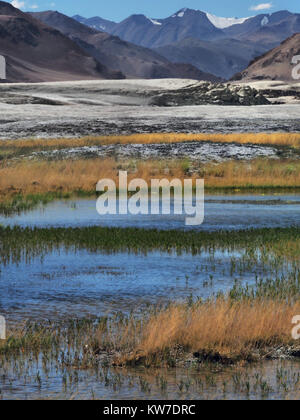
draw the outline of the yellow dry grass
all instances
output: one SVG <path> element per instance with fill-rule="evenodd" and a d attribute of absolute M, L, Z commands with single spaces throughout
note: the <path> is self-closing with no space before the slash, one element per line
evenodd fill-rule
<path fill-rule="evenodd" d="M 149 134 L 138 134 L 110 136 L 90 136 L 79 138 L 53 139 L 25 139 L 0 141 L 0 152 L 9 150 L 11 151 L 32 149 L 44 150 L 61 148 L 76 147 L 111 144 L 134 144 L 167 143 L 189 141 L 205 141 L 226 143 L 230 143 L 234 142 L 243 144 L 250 143 L 257 144 L 287 146 L 296 148 L 300 148 L 300 133 L 244 133 L 222 134 L 215 134 L 201 133 L 197 134 L 185 133 L 153 133 Z"/>
<path fill-rule="evenodd" d="M 73 192 L 78 190 L 87 191 L 95 191 L 96 184 L 100 179 L 107 178 L 113 179 L 118 185 L 118 175 L 120 170 L 128 170 L 128 179 L 141 178 L 150 183 L 152 178 L 184 179 L 190 176 L 194 178 L 204 178 L 206 188 L 253 188 L 300 187 L 300 162 L 289 160 L 280 161 L 259 159 L 251 162 L 239 162 L 233 161 L 217 164 L 205 164 L 194 167 L 187 161 L 174 160 L 168 161 L 117 161 L 113 159 L 99 159 L 93 159 L 50 161 L 22 161 L 6 164 L 2 162 L 0 169 L 0 194 L 2 198 L 17 193 L 27 194 L 59 191 L 66 192 Z M 191 176 L 188 171 L 191 166 L 193 171 Z"/>
<path fill-rule="evenodd" d="M 278 345 L 282 346 L 296 343 L 292 337 L 292 320 L 295 315 L 300 314 L 300 303 L 291 304 L 274 300 L 251 300 L 233 301 L 229 299 L 220 298 L 215 301 L 210 301 L 203 304 L 198 304 L 188 309 L 186 305 L 180 304 L 174 305 L 152 316 L 143 326 L 138 334 L 130 326 L 124 329 L 120 342 L 135 342 L 134 352 L 120 356 L 119 362 L 123 363 L 137 360 L 141 357 L 146 357 L 153 362 L 153 358 L 159 357 L 169 349 L 181 347 L 185 351 L 199 352 L 203 351 L 217 353 L 223 357 L 232 358 L 245 358 L 259 350 L 263 352 L 273 349 Z"/>

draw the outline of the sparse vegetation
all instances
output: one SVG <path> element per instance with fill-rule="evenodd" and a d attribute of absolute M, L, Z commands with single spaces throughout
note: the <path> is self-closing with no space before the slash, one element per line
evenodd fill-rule
<path fill-rule="evenodd" d="M 296 190 L 300 190 L 300 165 L 299 160 L 275 160 L 259 159 L 248 162 L 229 161 L 231 162 L 200 164 L 185 160 L 155 161 L 132 161 L 109 159 L 95 159 L 87 159 L 52 161 L 29 161 L 3 162 L 0 168 L 0 196 L 1 208 L 21 209 L 20 201 L 34 202 L 33 196 L 39 196 L 40 201 L 63 197 L 65 194 L 86 195 L 95 194 L 96 186 L 99 179 L 108 178 L 113 179 L 118 186 L 118 175 L 120 170 L 128 170 L 128 179 L 142 178 L 150 184 L 152 178 L 174 178 L 185 179 L 187 176 L 191 178 L 205 178 L 206 192 L 215 191 L 222 192 Z"/>
<path fill-rule="evenodd" d="M 28 258 L 40 255 L 62 247 L 66 249 L 86 249 L 92 252 L 100 251 L 111 252 L 148 252 L 155 251 L 184 253 L 189 251 L 195 255 L 208 251 L 213 255 L 216 250 L 242 251 L 245 264 L 252 261 L 254 265 L 258 261 L 268 263 L 272 262 L 275 267 L 281 267 L 285 260 L 297 263 L 300 252 L 300 227 L 251 229 L 239 231 L 221 231 L 217 232 L 195 231 L 162 230 L 130 228 L 108 228 L 96 226 L 77 228 L 40 228 L 0 227 L 0 257 L 3 264 L 9 261 L 18 262 L 24 255 Z"/>
<path fill-rule="evenodd" d="M 179 379 L 176 387 L 180 395 L 197 390 L 204 393 L 209 389 L 218 392 L 222 389 L 222 398 L 230 392 L 245 393 L 245 397 L 255 394 L 267 398 L 273 389 L 267 376 L 244 377 L 236 367 L 230 379 L 223 380 L 223 385 L 209 367 L 209 363 L 226 365 L 256 361 L 277 354 L 275 350 L 280 349 L 279 355 L 297 355 L 297 343 L 291 338 L 292 318 L 300 312 L 300 272 L 299 259 L 300 235 L 299 228 L 253 230 L 233 232 L 193 232 L 106 228 L 57 228 L 47 229 L 14 227 L 10 228 L 0 228 L 0 248 L 1 264 L 17 264 L 24 260 L 28 263 L 33 259 L 58 249 L 115 252 L 119 251 L 142 252 L 153 250 L 185 252 L 209 252 L 211 260 L 220 250 L 235 252 L 231 264 L 232 277 L 257 266 L 265 267 L 269 277 L 257 279 L 252 286 L 242 286 L 238 281 L 228 293 L 219 293 L 204 300 L 192 296 L 183 302 L 145 308 L 140 314 L 128 314 L 118 313 L 97 319 L 64 320 L 60 322 L 28 323 L 24 325 L 9 327 L 7 340 L 0 342 L 0 370 L 7 375 L 12 371 L 39 387 L 45 386 L 50 368 L 60 373 L 63 394 L 72 393 L 78 382 L 78 372 L 96 372 L 97 380 L 103 382 L 103 386 L 119 390 L 130 373 L 122 376 L 109 370 L 113 366 L 135 367 L 141 365 L 149 368 L 182 366 L 196 370 L 191 379 L 186 377 Z M 168 391 L 168 381 L 159 370 L 156 386 L 149 370 L 145 377 L 139 374 L 137 383 L 142 394 L 150 394 L 155 386 L 163 393 Z M 281 369 L 277 371 L 278 392 L 289 392 L 298 389 L 299 377 L 287 377 Z M 198 371 L 207 373 L 201 376 Z M 240 258 L 235 254 L 240 251 Z"/>
<path fill-rule="evenodd" d="M 62 348 L 69 347 L 69 352 L 59 359 L 59 364 L 68 365 L 74 368 L 90 368 L 103 362 L 113 365 L 131 365 L 142 364 L 146 366 L 175 366 L 185 361 L 187 356 L 193 353 L 194 363 L 207 362 L 228 364 L 243 360 L 248 362 L 257 360 L 273 353 L 276 348 L 282 348 L 282 354 L 293 354 L 290 349 L 295 343 L 291 335 L 292 319 L 300 310 L 300 278 L 299 274 L 273 281 L 260 282 L 251 288 L 247 287 L 241 288 L 234 287 L 227 295 L 220 294 L 204 301 L 200 299 L 189 299 L 184 303 L 174 303 L 162 308 L 154 306 L 139 316 L 118 314 L 114 316 L 91 320 L 74 320 L 62 323 L 28 324 L 11 331 L 6 341 L 0 342 L 0 354 L 19 356 L 43 353 L 53 356 L 60 354 Z"/>
<path fill-rule="evenodd" d="M 237 161 L 204 164 L 188 159 L 149 160 L 106 158 L 97 158 L 69 160 L 49 160 L 42 158 L 26 159 L 32 152 L 45 151 L 76 147 L 111 144 L 176 142 L 191 141 L 229 142 L 263 144 L 267 144 L 298 149 L 300 145 L 300 137 L 299 133 L 251 134 L 174 134 L 140 134 L 128 136 L 115 136 L 89 137 L 77 139 L 41 139 L 5 141 L 0 141 L 0 212 L 9 214 L 32 208 L 38 203 L 48 202 L 52 199 L 59 198 L 72 194 L 77 195 L 90 195 L 95 193 L 95 186 L 99 179 L 108 178 L 118 181 L 119 170 L 126 170 L 129 175 L 129 180 L 136 177 L 145 179 L 148 183 L 152 178 L 204 178 L 206 191 L 236 191 L 296 190 L 300 189 L 300 167 L 299 160 L 291 159 L 256 159 L 249 162 Z"/>
<path fill-rule="evenodd" d="M 150 134 L 141 134 L 110 136 L 91 136 L 79 138 L 55 139 L 25 139 L 0 141 L 0 155 L 2 158 L 13 157 L 30 153 L 34 151 L 43 151 L 77 147 L 116 144 L 170 143 L 188 141 L 205 141 L 225 143 L 235 143 L 245 144 L 250 143 L 254 144 L 292 147 L 296 149 L 300 148 L 300 133 L 245 133 L 217 134 L 201 133 L 197 134 L 191 133 L 152 133 Z"/>

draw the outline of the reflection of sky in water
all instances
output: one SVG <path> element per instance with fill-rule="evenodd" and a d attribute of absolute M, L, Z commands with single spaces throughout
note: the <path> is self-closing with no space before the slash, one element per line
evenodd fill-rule
<path fill-rule="evenodd" d="M 205 206 L 205 220 L 203 225 L 194 228 L 204 230 L 239 229 L 280 226 L 284 227 L 300 223 L 300 195 L 280 195 L 261 195 L 207 196 Z M 8 218 L 0 217 L 0 224 L 19 224 L 23 226 L 80 226 L 95 225 L 125 227 L 156 228 L 165 229 L 179 229 L 190 228 L 185 226 L 185 216 L 171 215 L 146 216 L 120 215 L 112 215 L 101 216 L 96 212 L 96 199 L 82 199 L 69 201 L 53 202 L 44 208 L 40 208 L 20 215 Z M 256 200 L 260 204 L 255 204 Z M 261 203 L 265 201 L 266 205 Z"/>
<path fill-rule="evenodd" d="M 62 372 L 48 363 L 46 373 L 44 370 L 45 366 L 40 356 L 38 362 L 34 359 L 22 369 L 12 361 L 12 369 L 10 374 L 0 375 L 0 383 L 3 398 L 24 399 L 71 399 L 124 400 L 144 399 L 164 400 L 171 399 L 196 400 L 253 399 L 261 400 L 263 395 L 259 380 L 269 385 L 269 391 L 265 398 L 272 399 L 299 400 L 299 391 L 295 374 L 299 369 L 299 362 L 287 360 L 273 361 L 266 361 L 262 364 L 256 363 L 243 366 L 225 366 L 220 369 L 203 365 L 199 368 L 146 368 L 141 367 L 129 368 L 119 368 L 84 370 L 65 369 L 63 373 L 67 379 L 65 383 L 62 379 Z M 242 385 L 247 382 L 250 386 L 249 394 L 236 384 L 236 378 L 240 378 Z M 283 387 L 278 379 L 278 372 L 284 372 L 285 376 L 284 381 L 287 387 Z M 159 378 L 163 378 L 166 384 L 166 388 L 162 389 Z M 37 371 L 41 379 L 41 385 L 36 380 Z M 149 386 L 142 388 L 142 380 Z M 178 385 L 184 385 L 180 392 Z M 26 381 L 24 381 L 24 371 L 26 371 Z M 224 382 L 226 386 L 226 391 L 224 395 Z M 188 384 L 187 388 L 184 384 Z"/>
<path fill-rule="evenodd" d="M 83 317 L 91 314 L 96 316 L 117 311 L 139 310 L 149 303 L 164 302 L 175 299 L 179 300 L 188 298 L 191 294 L 195 296 L 208 297 L 213 293 L 221 290 L 225 291 L 232 287 L 235 278 L 241 278 L 240 274 L 230 275 L 231 259 L 234 254 L 216 252 L 214 259 L 206 253 L 195 256 L 188 254 L 181 255 L 153 252 L 146 255 L 121 253 L 108 255 L 99 253 L 95 254 L 82 251 L 75 253 L 62 251 L 46 255 L 43 259 L 37 258 L 29 264 L 23 262 L 16 266 L 14 264 L 3 267 L 0 274 L 0 312 L 9 314 L 9 319 L 39 318 L 48 319 L 54 319 L 66 317 Z M 249 270 L 242 275 L 243 282 L 254 282 L 255 275 Z"/>
<path fill-rule="evenodd" d="M 187 254 L 180 255 L 152 252 L 146 256 L 123 253 L 109 255 L 102 253 L 93 254 L 85 251 L 75 253 L 62 251 L 46 255 L 43 259 L 36 258 L 29 264 L 23 263 L 1 267 L 0 276 L 0 312 L 4 312 L 14 319 L 33 318 L 44 318 L 81 317 L 89 315 L 100 315 L 117 310 L 128 311 L 144 307 L 148 303 L 164 302 L 170 299 L 185 299 L 191 295 L 205 297 L 209 296 L 214 292 L 225 291 L 232 287 L 235 278 L 242 278 L 243 283 L 253 282 L 256 273 L 260 268 L 250 268 L 238 274 L 230 272 L 231 258 L 239 255 L 224 253 L 216 253 L 214 258 L 206 254 L 195 256 Z M 283 202 L 300 202 L 300 195 L 265 196 L 207 196 L 205 222 L 199 229 L 225 229 L 270 226 L 286 226 L 300 223 L 300 204 L 270 204 L 279 199 Z M 0 220 L 2 223 L 11 224 L 46 226 L 84 226 L 88 225 L 153 227 L 168 229 L 184 228 L 184 216 L 106 216 L 100 218 L 95 209 L 95 200 L 84 200 L 55 202 L 42 209 L 34 210 L 22 215 Z M 254 204 L 257 199 L 260 203 Z M 269 204 L 260 204 L 265 201 Z"/>

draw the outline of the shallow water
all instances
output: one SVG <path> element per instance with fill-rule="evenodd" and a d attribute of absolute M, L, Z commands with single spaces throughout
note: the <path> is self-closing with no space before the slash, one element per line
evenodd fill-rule
<path fill-rule="evenodd" d="M 271 227 L 286 227 L 300 224 L 300 194 L 277 194 L 273 195 L 228 195 L 206 196 L 204 221 L 202 225 L 190 228 L 202 230 L 225 230 Z M 109 215 L 101 216 L 96 212 L 96 199 L 75 199 L 77 200 L 58 201 L 51 203 L 45 207 L 41 205 L 38 209 L 8 217 L 0 216 L 0 224 L 5 225 L 37 226 L 39 227 L 52 226 L 77 227 L 98 225 L 99 226 L 130 227 L 168 229 L 190 229 L 185 224 L 185 215 L 160 215 L 156 216 L 150 215 Z"/>
<path fill-rule="evenodd" d="M 152 252 L 146 255 L 121 253 L 114 254 L 90 253 L 86 251 L 68 252 L 62 250 L 47 255 L 42 258 L 34 258 L 30 262 L 22 261 L 19 265 L 11 264 L 2 267 L 0 274 L 0 313 L 5 314 L 8 321 L 31 319 L 38 320 L 74 318 L 105 315 L 120 311 L 127 313 L 131 311 L 137 312 L 146 308 L 148 304 L 164 303 L 175 300 L 185 300 L 191 296 L 205 298 L 220 291 L 226 292 L 233 286 L 235 279 L 239 279 L 242 284 L 255 282 L 255 275 L 263 274 L 263 267 L 245 268 L 242 273 L 232 271 L 231 259 L 237 261 L 239 253 L 216 252 L 213 256 L 207 253 L 200 255 L 183 254 Z"/>
<path fill-rule="evenodd" d="M 44 362 L 40 359 L 23 362 L 10 361 L 5 363 L 3 370 L 6 374 L 0 376 L 0 387 L 3 399 L 97 399 L 102 400 L 163 399 L 217 400 L 236 399 L 246 400 L 267 399 L 300 400 L 299 362 L 285 361 L 272 361 L 241 367 L 226 367 L 201 365 L 197 367 L 184 368 L 152 369 L 141 368 L 127 369 L 111 369 L 99 368 L 87 371 L 70 369 L 56 370 L 49 361 Z"/>
<path fill-rule="evenodd" d="M 256 278 L 272 274 L 271 268 L 256 262 L 249 264 L 243 264 L 243 252 L 215 251 L 198 255 L 155 252 L 130 254 L 126 252 L 109 254 L 102 252 L 74 251 L 61 248 L 43 256 L 28 260 L 24 259 L 18 264 L 11 263 L 0 268 L 0 313 L 5 314 L 9 321 L 29 319 L 57 319 L 99 316 L 118 311 L 129 312 L 143 310 L 148 304 L 165 303 L 170 300 L 185 300 L 191 296 L 205 298 L 220 291 L 227 292 L 237 280 L 242 284 L 253 284 Z M 257 227 L 289 226 L 300 222 L 300 195 L 237 195 L 207 196 L 205 208 L 205 221 L 203 225 L 195 228 L 208 230 L 252 228 Z M 17 216 L 0 219 L 1 223 L 28 226 L 82 226 L 93 225 L 171 229 L 185 229 L 184 216 L 107 216 L 101 217 L 96 213 L 95 200 L 83 200 L 54 202 L 46 206 Z"/>

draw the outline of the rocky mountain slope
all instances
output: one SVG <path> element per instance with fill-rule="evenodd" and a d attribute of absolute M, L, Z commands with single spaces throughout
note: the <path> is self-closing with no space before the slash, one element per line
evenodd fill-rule
<path fill-rule="evenodd" d="M 24 13 L 5 2 L 0 2 L 0 54 L 5 57 L 7 64 L 7 81 L 18 82 L 36 82 L 70 80 L 78 80 L 108 78 L 118 78 L 123 76 L 119 73 L 111 71 L 99 61 L 96 60 L 88 54 L 70 39 L 54 29 L 34 19 L 29 15 Z"/>
<path fill-rule="evenodd" d="M 223 31 L 213 25 L 204 12 L 188 9 L 183 9 L 173 15 L 165 19 L 151 19 L 143 15 L 133 15 L 121 22 L 113 28 L 112 33 L 127 41 L 136 43 L 143 46 L 153 48 L 180 41 L 188 37 L 205 40 L 212 40 L 223 36 Z"/>
<path fill-rule="evenodd" d="M 164 56 L 171 61 L 180 62 L 185 62 L 190 63 L 206 72 L 215 74 L 220 77 L 227 79 L 231 78 L 234 74 L 246 68 L 251 60 L 255 57 L 262 55 L 265 51 L 265 47 L 255 43 L 248 42 L 232 39 L 228 39 L 213 41 L 204 41 L 192 38 L 188 38 L 177 43 L 164 46 L 155 49 L 158 53 Z"/>
<path fill-rule="evenodd" d="M 279 11 L 272 14 L 262 14 L 249 19 L 240 25 L 234 25 L 223 30 L 226 37 L 230 37 L 244 41 L 248 41 L 263 45 L 268 50 L 276 46 L 281 42 L 298 32 L 300 32 L 300 14 L 287 11 Z"/>
<path fill-rule="evenodd" d="M 296 80 L 295 76 L 296 72 L 296 65 L 298 61 L 293 62 L 293 57 L 300 56 L 300 33 L 298 33 L 283 42 L 277 47 L 251 62 L 248 68 L 234 76 L 232 80 L 240 80 L 244 81 L 257 80 L 271 80 L 294 81 Z M 300 70 L 296 73 L 300 75 Z"/>

